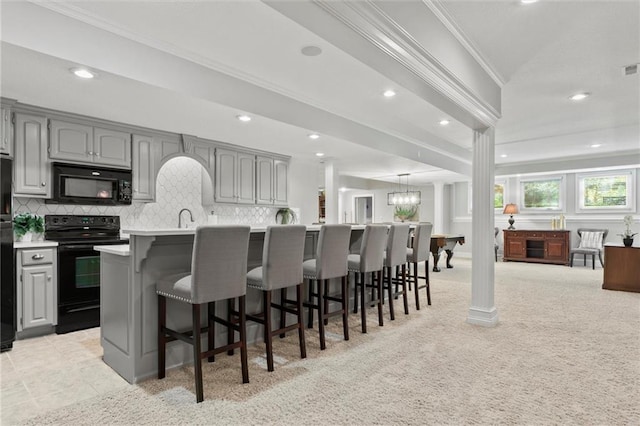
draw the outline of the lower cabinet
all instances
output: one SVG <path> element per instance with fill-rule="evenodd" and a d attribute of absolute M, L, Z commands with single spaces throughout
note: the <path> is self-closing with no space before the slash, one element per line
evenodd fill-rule
<path fill-rule="evenodd" d="M 57 324 L 57 250 L 53 248 L 31 248 L 27 249 L 18 249 L 16 258 L 17 300 L 17 331 L 20 332 L 39 327 L 48 326 L 47 331 Z"/>
<path fill-rule="evenodd" d="M 569 264 L 570 235 L 570 231 L 566 230 L 504 230 L 504 261 L 518 261 L 542 263 Z"/>

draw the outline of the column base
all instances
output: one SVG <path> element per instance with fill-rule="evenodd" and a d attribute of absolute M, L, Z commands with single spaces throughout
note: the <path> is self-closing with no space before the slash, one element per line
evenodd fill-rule
<path fill-rule="evenodd" d="M 467 319 L 467 323 L 477 325 L 488 327 L 495 327 L 498 323 L 499 316 L 496 308 L 494 307 L 489 310 L 484 310 L 480 308 L 475 308 L 473 307 L 469 309 L 469 313 Z"/>

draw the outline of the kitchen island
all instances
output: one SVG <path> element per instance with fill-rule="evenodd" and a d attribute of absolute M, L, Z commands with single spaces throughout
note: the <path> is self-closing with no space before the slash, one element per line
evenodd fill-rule
<path fill-rule="evenodd" d="M 95 246 L 101 253 L 101 341 L 104 361 L 131 384 L 155 376 L 157 372 L 157 308 L 156 281 L 162 277 L 178 272 L 190 270 L 195 229 L 135 229 L 123 230 L 129 237 L 129 246 Z M 191 310 L 189 305 L 167 300 L 168 324 L 172 329 L 186 329 L 191 326 Z M 190 346 L 175 340 L 167 345 L 167 369 L 192 362 L 192 351 Z M 249 244 L 248 269 L 261 265 L 265 227 L 252 227 Z M 314 258 L 320 226 L 307 226 L 304 259 Z M 259 291 L 247 290 L 247 312 L 258 312 L 261 308 Z M 252 323 L 247 325 L 247 341 L 252 342 L 262 340 L 262 326 Z M 364 226 L 353 226 L 351 250 L 359 250 L 360 239 Z M 226 331 L 219 327 L 216 331 L 216 341 L 226 341 Z M 220 315 L 225 315 L 226 304 L 222 304 Z"/>

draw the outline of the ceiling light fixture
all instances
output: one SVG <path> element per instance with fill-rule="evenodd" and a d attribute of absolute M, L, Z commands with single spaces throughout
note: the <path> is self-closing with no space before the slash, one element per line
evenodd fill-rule
<path fill-rule="evenodd" d="M 320 55 L 322 53 L 322 49 L 320 47 L 311 45 L 310 46 L 306 46 L 301 49 L 301 53 L 306 56 L 311 56 L 311 57 Z"/>
<path fill-rule="evenodd" d="M 246 122 L 251 121 L 251 117 L 250 117 L 247 115 L 237 115 L 236 118 L 241 121 L 244 122 Z"/>
<path fill-rule="evenodd" d="M 392 90 L 385 90 L 387 91 L 383 92 L 383 96 L 388 98 L 392 97 L 396 95 L 396 92 Z"/>
<path fill-rule="evenodd" d="M 583 93 L 578 93 L 573 95 L 569 97 L 570 100 L 577 101 L 583 100 L 590 96 L 590 93 L 588 92 L 581 92 Z"/>
<path fill-rule="evenodd" d="M 319 138 L 320 136 L 318 134 L 312 133 L 314 134 L 310 134 L 307 136 L 311 139 L 315 140 Z"/>
<path fill-rule="evenodd" d="M 440 125 L 445 126 L 451 123 L 450 122 L 450 121 L 446 119 L 444 119 L 439 122 Z"/>
<path fill-rule="evenodd" d="M 95 77 L 95 73 L 94 73 L 90 71 L 85 68 L 72 68 L 70 71 L 75 75 L 80 78 L 87 79 L 91 79 Z"/>
<path fill-rule="evenodd" d="M 601 147 L 601 144 L 593 144 L 589 147 L 593 148 L 597 148 Z"/>
<path fill-rule="evenodd" d="M 408 180 L 409 175 L 408 173 L 404 174 L 398 174 L 398 191 L 388 193 L 387 205 L 411 205 L 415 206 L 421 203 L 421 191 L 413 191 L 409 189 L 409 185 Z M 406 176 L 406 183 L 404 192 L 402 189 L 401 178 Z"/>
<path fill-rule="evenodd" d="M 323 157 L 325 154 L 321 152 L 317 152 L 315 155 L 318 157 Z"/>
<path fill-rule="evenodd" d="M 507 156 L 507 154 L 501 154 L 500 157 L 502 158 L 506 158 Z"/>

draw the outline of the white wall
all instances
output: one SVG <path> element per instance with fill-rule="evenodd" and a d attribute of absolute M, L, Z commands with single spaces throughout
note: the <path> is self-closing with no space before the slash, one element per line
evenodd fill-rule
<path fill-rule="evenodd" d="M 317 162 L 308 161 L 292 158 L 289 165 L 289 206 L 298 212 L 298 223 L 308 225 L 318 221 L 318 211 L 319 207 L 318 200 L 318 189 L 320 185 L 325 185 L 318 182 L 319 175 Z"/>
<path fill-rule="evenodd" d="M 346 223 L 354 222 L 355 218 L 354 207 L 354 197 L 372 195 L 374 198 L 374 214 L 373 221 L 377 223 L 393 221 L 394 206 L 387 205 L 387 194 L 395 190 L 391 187 L 384 189 L 366 189 L 348 190 L 340 193 L 340 210 L 339 215 L 341 223 L 348 222 Z M 421 201 L 419 213 L 419 220 L 423 222 L 433 222 L 434 214 L 434 191 L 433 186 L 415 187 L 411 189 L 421 191 Z"/>

